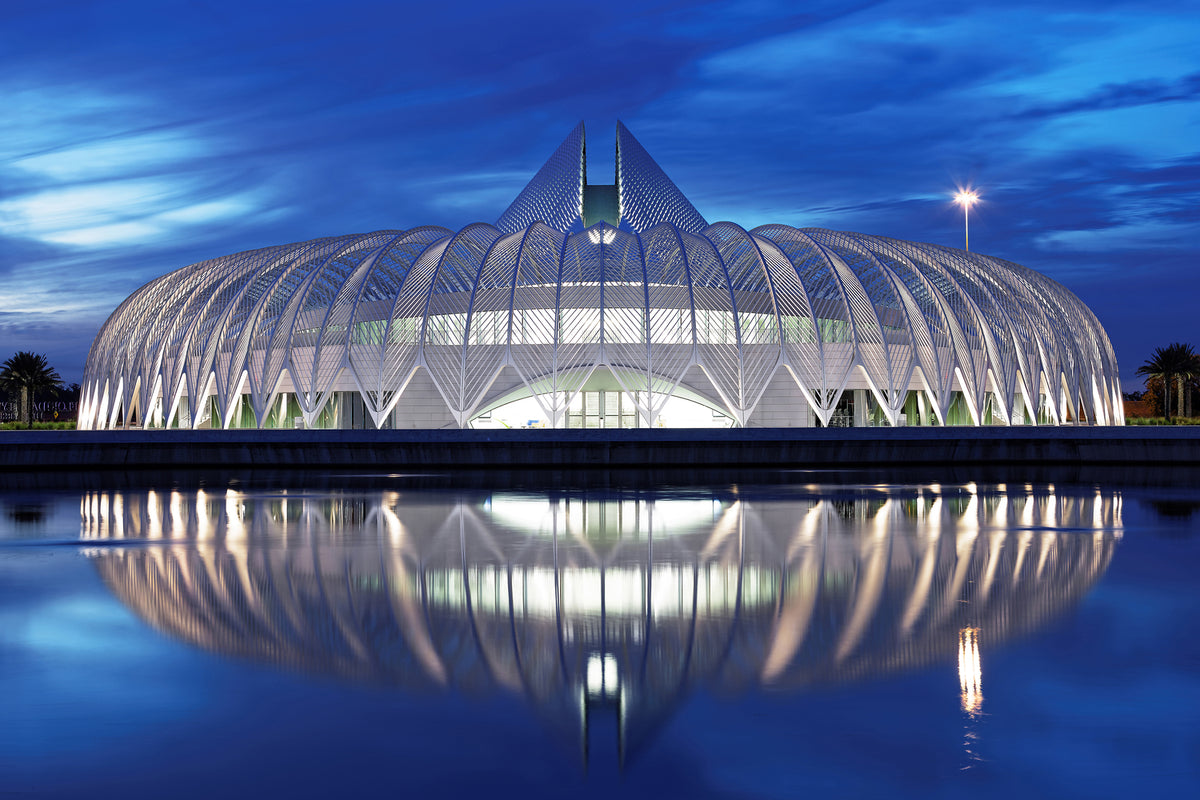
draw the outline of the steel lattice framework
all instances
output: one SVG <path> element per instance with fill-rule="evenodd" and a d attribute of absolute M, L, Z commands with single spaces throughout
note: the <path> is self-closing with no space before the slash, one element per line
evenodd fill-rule
<path fill-rule="evenodd" d="M 596 370 L 609 370 L 649 426 L 673 393 L 707 400 L 741 425 L 772 423 L 754 416 L 767 387 L 785 375 L 793 397 L 827 426 L 848 386 L 864 387 L 893 426 L 914 391 L 941 425 L 958 402 L 972 424 L 1017 422 L 1123 424 L 1115 354 L 1094 314 L 1065 287 L 1025 267 L 981 254 L 863 234 L 767 225 L 748 231 L 730 221 L 709 225 L 622 124 L 617 131 L 618 219 L 583 228 L 587 184 L 581 123 L 494 225 L 477 222 L 456 232 L 433 226 L 327 238 L 230 255 L 176 270 L 138 289 L 106 320 L 89 353 L 79 424 L 81 428 L 266 425 L 281 396 L 290 398 L 307 425 L 314 425 L 336 392 L 356 392 L 375 427 L 384 427 L 414 377 L 425 370 L 457 426 L 513 397 L 534 395 L 555 427 L 563 425 L 567 407 Z"/>

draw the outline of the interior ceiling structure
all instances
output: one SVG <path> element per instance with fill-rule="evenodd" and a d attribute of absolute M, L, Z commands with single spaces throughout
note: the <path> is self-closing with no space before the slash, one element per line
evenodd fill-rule
<path fill-rule="evenodd" d="M 311 427 L 338 392 L 355 392 L 375 427 L 391 426 L 399 400 L 418 374 L 435 385 L 448 425 L 466 427 L 480 413 L 517 396 L 535 397 L 553 426 L 562 427 L 569 404 L 597 371 L 608 371 L 651 426 L 673 393 L 707 398 L 737 425 L 782 424 L 758 407 L 769 385 L 784 378 L 796 404 L 821 425 L 828 425 L 847 387 L 867 390 L 889 425 L 899 424 L 910 392 L 917 392 L 937 424 L 947 424 L 956 403 L 971 423 L 1124 424 L 1116 360 L 1110 341 L 1093 313 L 1065 287 L 1026 267 L 976 253 L 876 236 L 773 224 L 748 231 L 731 222 L 708 223 L 623 125 L 617 123 L 615 184 L 591 184 L 587 177 L 584 127 L 579 124 L 494 224 L 473 223 L 458 231 L 429 226 L 326 238 L 233 254 L 173 271 L 135 291 L 108 319 L 92 346 L 85 373 L 80 428 L 232 426 L 248 418 L 263 428 L 282 396 Z"/>

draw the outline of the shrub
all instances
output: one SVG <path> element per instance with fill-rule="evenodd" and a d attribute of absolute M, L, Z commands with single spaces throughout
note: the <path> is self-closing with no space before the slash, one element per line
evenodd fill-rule
<path fill-rule="evenodd" d="M 24 422 L 14 421 L 0 424 L 0 430 L 24 430 L 28 429 L 37 430 L 72 430 L 76 428 L 76 420 L 64 420 L 55 422 L 34 422 L 32 428 L 28 428 Z"/>

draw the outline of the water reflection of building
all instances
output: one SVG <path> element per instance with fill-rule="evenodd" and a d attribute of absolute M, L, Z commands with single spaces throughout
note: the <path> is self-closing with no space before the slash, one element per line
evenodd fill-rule
<path fill-rule="evenodd" d="M 588 721 L 596 712 L 616 712 L 620 753 L 636 749 L 689 691 L 701 685 L 723 692 L 851 680 L 959 656 L 964 710 L 979 710 L 979 649 L 1031 628 L 1076 602 L 1106 568 L 1120 531 L 1121 497 L 1110 494 L 1064 494 L 1028 487 L 995 491 L 935 487 L 918 490 L 866 490 L 774 500 L 733 494 L 717 497 L 455 494 L 254 495 L 198 492 L 86 494 L 81 503 L 85 538 L 147 540 L 165 545 L 95 549 L 97 568 L 113 591 L 153 627 L 210 650 L 357 680 L 420 688 L 504 689 L 523 694 L 553 727 L 572 732 L 586 752 Z"/>

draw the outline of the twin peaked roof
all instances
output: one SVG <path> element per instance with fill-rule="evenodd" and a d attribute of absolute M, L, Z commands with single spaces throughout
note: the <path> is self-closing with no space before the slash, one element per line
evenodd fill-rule
<path fill-rule="evenodd" d="M 519 232 L 535 222 L 541 222 L 562 232 L 578 232 L 598 221 L 605 221 L 623 230 L 639 233 L 659 223 L 670 223 L 688 233 L 698 233 L 708 226 L 705 220 L 622 123 L 616 125 L 616 166 L 615 185 L 590 184 L 587 179 L 584 124 L 580 122 L 572 131 L 498 220 L 495 226 L 506 233 Z"/>

